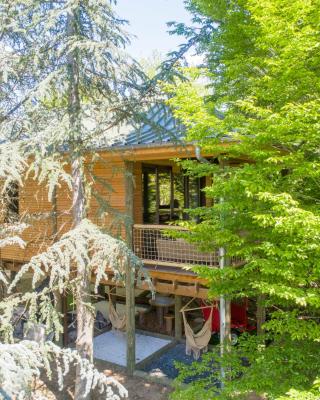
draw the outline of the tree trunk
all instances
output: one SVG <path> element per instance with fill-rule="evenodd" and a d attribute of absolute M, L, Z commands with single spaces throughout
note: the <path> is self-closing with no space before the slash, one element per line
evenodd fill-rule
<path fill-rule="evenodd" d="M 76 292 L 77 333 L 76 348 L 82 358 L 92 361 L 93 355 L 93 332 L 94 316 L 89 307 L 91 301 L 90 288 L 91 273 L 85 264 L 81 265 L 78 265 L 77 274 L 78 282 Z M 76 158 L 72 163 L 73 191 L 73 212 L 74 224 L 78 225 L 85 216 L 84 174 L 80 158 Z M 76 372 L 75 399 L 78 400 L 90 399 L 90 394 L 84 395 L 85 392 L 86 382 L 80 375 L 80 367 L 77 365 Z"/>
<path fill-rule="evenodd" d="M 71 159 L 72 191 L 72 199 L 73 223 L 74 227 L 80 224 L 86 215 L 85 178 L 84 173 L 83 160 L 81 152 L 81 109 L 79 89 L 79 59 L 76 49 L 68 55 L 68 71 L 69 87 L 68 106 L 70 129 L 70 137 L 69 139 Z M 77 333 L 76 348 L 82 358 L 92 361 L 93 353 L 93 331 L 94 317 L 92 312 L 89 307 L 90 301 L 90 282 L 91 274 L 86 265 L 78 265 L 77 273 L 78 283 L 76 290 L 75 296 L 77 319 Z M 75 394 L 75 400 L 90 400 L 90 394 L 85 395 L 86 380 L 81 377 L 79 365 L 76 369 Z M 77 14 L 77 9 L 68 15 L 68 35 L 71 37 L 77 35 L 78 31 Z"/>

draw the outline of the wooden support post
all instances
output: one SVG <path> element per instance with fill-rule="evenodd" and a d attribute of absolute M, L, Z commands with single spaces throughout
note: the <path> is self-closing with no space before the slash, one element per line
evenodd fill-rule
<path fill-rule="evenodd" d="M 175 208 L 174 201 L 174 176 L 172 168 L 170 170 L 170 220 L 173 220 L 174 216 L 174 206 Z"/>
<path fill-rule="evenodd" d="M 67 314 L 68 308 L 67 301 L 67 297 L 65 293 L 63 293 L 61 297 L 61 305 L 63 317 L 63 337 L 62 342 L 64 347 L 68 346 L 69 342 L 68 333 L 68 318 Z"/>
<path fill-rule="evenodd" d="M 135 304 L 134 281 L 134 275 L 131 269 L 131 265 L 128 264 L 126 272 L 126 317 L 127 325 L 126 323 L 127 335 L 127 372 L 129 376 L 133 375 L 135 368 Z"/>
<path fill-rule="evenodd" d="M 227 351 L 230 351 L 231 349 L 231 302 L 229 299 L 225 299 L 225 343 Z"/>
<path fill-rule="evenodd" d="M 264 332 L 263 325 L 265 323 L 266 319 L 265 300 L 265 296 L 263 295 L 259 295 L 257 299 L 257 308 L 256 312 L 257 328 L 257 333 L 259 336 L 263 335 Z"/>
<path fill-rule="evenodd" d="M 65 316 L 64 313 L 63 298 L 63 294 L 59 294 L 61 293 L 59 291 L 55 291 L 54 294 L 55 304 L 55 308 L 60 311 L 62 315 L 61 320 L 60 318 L 63 328 L 63 332 L 59 335 L 58 339 L 54 336 L 53 341 L 62 348 L 64 345 L 64 320 Z"/>
<path fill-rule="evenodd" d="M 97 292 L 98 301 L 105 300 L 105 286 L 101 284 L 98 287 L 98 294 Z"/>
<path fill-rule="evenodd" d="M 125 200 L 126 214 L 128 218 L 125 229 L 126 229 L 126 240 L 128 247 L 132 249 L 133 245 L 132 241 L 133 217 L 134 217 L 133 212 L 134 190 L 134 183 L 133 166 L 133 162 L 125 162 L 125 194 L 126 198 Z"/>
<path fill-rule="evenodd" d="M 126 295 L 126 320 L 127 342 L 127 372 L 129 376 L 133 375 L 135 368 L 135 296 L 135 274 L 132 270 L 132 267 L 129 262 L 126 266 L 126 285 L 125 289 Z M 125 188 L 126 202 L 126 211 L 129 221 L 126 225 L 126 240 L 129 247 L 132 248 L 132 235 L 133 213 L 133 199 L 134 195 L 133 172 L 133 162 L 126 162 Z"/>
<path fill-rule="evenodd" d="M 182 297 L 179 295 L 175 295 L 175 339 L 177 340 L 181 340 L 182 336 L 182 316 L 180 311 L 182 307 Z"/>
<path fill-rule="evenodd" d="M 160 222 L 160 210 L 159 212 L 160 204 L 160 189 L 159 170 L 157 166 L 156 169 L 156 178 L 155 182 L 156 186 L 156 224 L 159 224 Z"/>

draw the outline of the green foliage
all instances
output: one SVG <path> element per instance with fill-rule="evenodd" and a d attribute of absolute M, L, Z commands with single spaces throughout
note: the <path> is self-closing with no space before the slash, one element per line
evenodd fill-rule
<path fill-rule="evenodd" d="M 3 399 L 5 394 L 12 397 L 21 399 L 33 397 L 30 391 L 30 383 L 34 377 L 39 377 L 44 371 L 50 379 L 52 375 L 52 365 L 57 374 L 59 390 L 63 390 L 64 380 L 65 376 L 69 373 L 71 367 L 77 364 L 81 371 L 82 379 L 85 379 L 87 384 L 84 395 L 87 396 L 91 388 L 98 388 L 101 397 L 110 400 L 124 398 L 128 398 L 128 393 L 124 387 L 113 378 L 101 373 L 94 369 L 89 361 L 81 358 L 77 352 L 71 349 L 62 349 L 51 342 L 43 343 L 40 344 L 35 342 L 25 340 L 18 343 L 9 345 L 0 343 L 0 375 L 1 387 L 0 398 Z"/>
<path fill-rule="evenodd" d="M 51 290 L 55 287 L 62 293 L 70 284 L 77 285 L 77 279 L 75 276 L 75 272 L 80 266 L 84 265 L 87 273 L 95 275 L 94 290 L 97 293 L 98 286 L 102 279 L 108 280 L 107 269 L 112 269 L 115 276 L 115 280 L 124 282 L 126 267 L 129 264 L 134 277 L 137 274 L 139 280 L 146 273 L 143 267 L 142 261 L 130 250 L 124 242 L 104 233 L 86 218 L 73 229 L 64 234 L 57 242 L 52 245 L 44 252 L 32 257 L 29 262 L 23 265 L 8 289 L 12 290 L 22 277 L 28 272 L 32 272 L 32 284 L 34 289 L 48 274 L 50 278 L 49 286 Z"/>
<path fill-rule="evenodd" d="M 280 335 L 273 337 L 273 342 L 266 347 L 263 338 L 254 336 L 241 337 L 238 346 L 221 358 L 218 351 L 210 352 L 202 356 L 201 362 L 195 362 L 191 366 L 181 366 L 179 377 L 176 382 L 176 392 L 171 396 L 173 400 L 186 399 L 220 399 L 224 400 L 239 399 L 248 399 L 250 394 L 258 394 L 272 400 L 295 399 L 318 399 L 320 391 L 318 382 L 319 360 L 317 353 L 318 343 L 304 340 L 294 340 Z M 198 380 L 186 388 L 182 384 L 185 379 L 198 376 Z M 222 380 L 219 366 L 223 367 L 226 375 Z M 224 388 L 221 392 L 217 388 L 217 382 L 221 382 Z"/>
<path fill-rule="evenodd" d="M 320 339 L 320 286 L 319 241 L 320 224 L 319 101 L 319 66 L 318 23 L 320 15 L 319 0 L 241 0 L 232 2 L 221 0 L 195 0 L 189 2 L 189 8 L 197 15 L 211 19 L 216 24 L 209 41 L 205 40 L 200 47 L 207 57 L 207 70 L 185 71 L 190 80 L 166 86 L 166 90 L 172 95 L 169 103 L 175 114 L 187 126 L 187 141 L 198 142 L 203 154 L 214 155 L 220 164 L 191 161 L 182 163 L 189 173 L 198 176 L 212 175 L 213 184 L 205 189 L 207 197 L 212 198 L 214 203 L 211 208 L 194 210 L 192 214 L 200 216 L 202 223 L 192 226 L 191 240 L 210 251 L 219 246 L 226 247 L 228 256 L 241 258 L 245 265 L 236 269 L 232 265 L 222 271 L 199 267 L 196 272 L 209 280 L 211 296 L 222 294 L 234 297 L 265 295 L 269 316 L 264 328 L 274 343 L 264 351 L 268 358 L 263 363 L 273 373 L 268 384 L 264 371 L 254 362 L 243 370 L 243 378 L 226 382 L 222 394 L 234 399 L 238 393 L 253 390 L 269 399 L 299 398 L 300 399 L 319 398 L 317 373 L 309 373 L 312 361 L 303 355 L 319 357 L 318 343 Z M 296 379 L 292 370 L 287 381 L 283 378 L 288 374 L 282 370 L 281 357 L 292 361 L 295 353 L 302 364 L 292 363 L 299 372 Z M 192 81 L 202 78 L 209 81 L 207 94 Z M 255 382 L 249 380 L 250 376 L 255 376 Z"/>
<path fill-rule="evenodd" d="M 12 341 L 13 325 L 12 316 L 14 309 L 21 305 L 27 311 L 29 320 L 36 323 L 44 323 L 48 332 L 54 330 L 58 338 L 61 331 L 60 315 L 52 303 L 52 296 L 70 291 L 75 295 L 77 306 L 77 351 L 73 360 L 77 363 L 76 398 L 89 398 L 89 391 L 100 380 L 89 361 L 91 357 L 93 328 L 90 285 L 92 273 L 96 275 L 96 285 L 106 276 L 105 268 L 114 268 L 115 279 L 123 278 L 125 265 L 130 264 L 132 276 L 141 263 L 129 250 L 125 244 L 101 232 L 99 228 L 85 219 L 85 212 L 90 204 L 90 188 L 93 182 L 86 181 L 85 160 L 86 154 L 90 151 L 95 160 L 95 149 L 110 146 L 116 142 L 121 143 L 125 136 L 119 128 L 133 118 L 134 112 L 148 104 L 150 89 L 144 87 L 145 76 L 138 65 L 124 50 L 130 39 L 124 29 L 125 22 L 115 14 L 112 0 L 56 0 L 44 1 L 40 0 L 12 1 L 0 0 L 0 48 L 2 53 L 0 81 L 0 170 L 1 194 L 13 180 L 23 185 L 26 177 L 31 177 L 41 184 L 47 184 L 49 201 L 55 199 L 56 190 L 63 183 L 68 186 L 72 194 L 73 230 L 59 238 L 59 232 L 54 232 L 54 243 L 42 253 L 35 256 L 20 270 L 10 288 L 28 271 L 32 272 L 34 285 L 48 275 L 50 279 L 48 287 L 40 293 L 10 294 L 0 304 L 0 326 L 1 340 L 7 342 Z M 25 245 L 18 235 L 24 227 L 2 225 L 0 227 L 0 246 L 15 244 Z M 27 365 L 27 379 L 38 374 L 39 368 L 43 367 L 43 359 L 33 343 L 30 348 L 38 362 L 34 369 Z M 104 377 L 105 397 L 118 399 Z M 49 213 L 30 214 L 23 215 L 24 220 L 47 218 Z M 4 346 L 4 358 L 17 349 L 12 345 Z M 63 361 L 67 361 L 66 351 L 60 351 Z M 58 217 L 55 206 L 50 216 Z M 24 398 L 25 394 L 20 387 L 19 397 Z M 11 363 L 20 365 L 14 356 Z M 71 175 L 67 167 L 71 165 Z M 80 360 L 80 355 L 88 360 Z"/>

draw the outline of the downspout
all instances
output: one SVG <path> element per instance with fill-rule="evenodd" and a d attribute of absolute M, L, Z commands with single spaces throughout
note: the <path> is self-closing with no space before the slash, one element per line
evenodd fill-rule
<path fill-rule="evenodd" d="M 221 358 L 224 354 L 224 349 L 226 338 L 226 301 L 225 296 L 221 295 L 220 298 L 219 316 L 220 318 L 220 352 Z M 225 249 L 224 247 L 219 247 L 219 269 L 223 270 L 226 262 Z M 201 150 L 199 145 L 195 145 L 195 155 L 198 161 L 202 163 L 208 164 L 210 162 L 201 155 Z M 225 377 L 225 372 L 223 367 L 221 367 L 221 375 L 222 381 Z M 224 200 L 221 196 L 220 203 L 223 203 Z M 222 220 L 223 218 L 222 214 L 221 216 Z M 223 164 L 222 167 L 223 169 Z"/>
<path fill-rule="evenodd" d="M 231 309 L 230 300 L 227 300 L 223 293 L 220 297 L 220 308 L 219 312 L 220 318 L 220 354 L 223 358 L 225 350 L 229 352 L 230 338 L 231 316 Z M 228 265 L 228 261 L 226 257 L 226 250 L 222 245 L 219 249 L 219 267 L 221 271 Z M 221 379 L 222 381 L 225 379 L 225 370 L 223 366 L 220 367 Z M 221 222 L 224 226 L 224 212 L 221 212 Z M 220 163 L 222 169 L 224 169 L 225 164 L 219 160 L 219 165 Z M 220 204 L 224 204 L 224 198 L 220 196 Z M 221 388 L 223 388 L 223 382 L 221 383 Z"/>
<path fill-rule="evenodd" d="M 220 305 L 219 309 L 220 325 L 220 356 L 223 357 L 224 353 L 224 349 L 226 337 L 226 301 L 225 296 L 221 295 L 220 296 L 220 302 L 219 300 Z M 220 246 L 219 251 L 219 266 L 220 270 L 223 270 L 225 266 L 225 248 Z M 224 380 L 225 376 L 225 371 L 223 367 L 223 366 L 220 367 L 221 379 Z M 223 198 L 221 198 L 219 202 L 223 202 Z M 221 387 L 223 387 L 222 381 L 221 383 Z"/>
<path fill-rule="evenodd" d="M 204 163 L 209 164 L 209 161 L 201 155 L 201 151 L 200 146 L 196 145 L 195 146 L 195 155 L 198 161 Z"/>

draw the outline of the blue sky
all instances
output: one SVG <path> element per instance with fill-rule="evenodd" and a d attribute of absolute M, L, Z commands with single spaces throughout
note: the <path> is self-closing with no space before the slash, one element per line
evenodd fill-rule
<path fill-rule="evenodd" d="M 127 28 L 128 32 L 137 36 L 137 38 L 132 39 L 132 43 L 128 50 L 136 59 L 147 58 L 151 56 L 154 50 L 160 51 L 164 55 L 169 51 L 174 49 L 183 41 L 182 37 L 170 36 L 167 32 L 166 22 L 171 21 L 186 22 L 190 22 L 190 15 L 184 8 L 183 0 L 118 0 L 116 10 L 119 16 L 128 20 L 130 24 Z"/>

